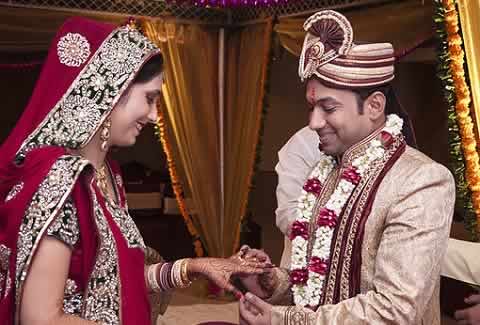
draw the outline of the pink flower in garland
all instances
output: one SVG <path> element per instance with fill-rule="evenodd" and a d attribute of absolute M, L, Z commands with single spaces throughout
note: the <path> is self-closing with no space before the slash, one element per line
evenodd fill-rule
<path fill-rule="evenodd" d="M 385 131 L 381 131 L 380 134 L 380 140 L 382 144 L 385 148 L 389 148 L 392 144 L 394 140 L 393 136 L 389 133 Z"/>
<path fill-rule="evenodd" d="M 300 269 L 296 269 L 291 271 L 290 274 L 290 282 L 295 285 L 302 284 L 306 284 L 308 279 L 308 270 L 304 268 Z"/>
<path fill-rule="evenodd" d="M 355 185 L 359 185 L 358 184 L 360 181 L 361 177 L 359 173 L 357 172 L 356 168 L 352 166 L 343 171 L 342 178 Z"/>
<path fill-rule="evenodd" d="M 308 224 L 307 222 L 295 221 L 292 225 L 292 229 L 290 235 L 290 240 L 292 240 L 296 238 L 294 237 L 300 236 L 306 240 L 308 240 Z"/>
<path fill-rule="evenodd" d="M 323 227 L 321 226 L 326 227 L 334 228 L 336 225 L 337 221 L 337 217 L 334 211 L 324 207 L 320 209 L 317 221 L 318 226 Z"/>
<path fill-rule="evenodd" d="M 326 273 L 328 269 L 328 263 L 327 261 L 315 256 L 313 256 L 310 261 L 308 267 L 310 271 L 323 275 L 326 275 Z"/>
<path fill-rule="evenodd" d="M 312 193 L 318 196 L 320 193 L 322 188 L 321 183 L 318 178 L 312 178 L 307 180 L 303 187 L 304 190 L 309 193 Z"/>

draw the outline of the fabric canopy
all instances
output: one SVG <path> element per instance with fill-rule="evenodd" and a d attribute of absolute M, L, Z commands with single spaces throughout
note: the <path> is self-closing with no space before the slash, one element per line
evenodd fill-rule
<path fill-rule="evenodd" d="M 354 31 L 354 41 L 359 42 L 388 42 L 392 43 L 396 51 L 412 47 L 420 40 L 425 40 L 431 38 L 434 34 L 433 7 L 431 3 L 422 5 L 421 1 L 416 0 L 414 1 L 407 1 L 397 2 L 376 7 L 344 12 L 345 15 L 351 23 Z M 305 18 L 280 18 L 278 23 L 274 29 L 278 36 L 283 47 L 296 56 L 300 56 L 303 40 L 305 33 L 303 26 Z"/>
<path fill-rule="evenodd" d="M 148 19 L 145 27 L 147 33 L 159 46 L 165 58 L 166 80 L 164 87 L 166 133 L 172 148 L 172 156 L 175 161 L 185 197 L 191 197 L 194 204 L 193 223 L 210 254 L 228 256 L 236 249 L 240 222 L 245 213 L 260 127 L 260 119 L 272 29 L 272 21 L 266 20 L 227 30 L 226 45 L 226 58 L 225 103 L 224 130 L 219 130 L 218 77 L 218 27 L 196 25 L 169 19 Z M 359 41 L 391 41 L 396 49 L 410 48 L 420 40 L 430 38 L 433 34 L 433 6 L 410 0 L 345 13 L 354 27 L 354 40 Z M 96 12 L 16 8 L 0 6 L 0 52 L 20 53 L 25 52 L 46 51 L 56 30 L 68 16 L 81 15 L 118 24 L 125 21 L 128 16 Z M 299 55 L 304 38 L 303 23 L 305 18 L 280 18 L 274 29 L 284 47 L 295 55 Z M 225 138 L 225 192 L 221 191 L 219 170 L 220 166 L 220 136 L 221 132 Z M 225 202 L 222 210 L 220 200 L 223 193 Z"/>

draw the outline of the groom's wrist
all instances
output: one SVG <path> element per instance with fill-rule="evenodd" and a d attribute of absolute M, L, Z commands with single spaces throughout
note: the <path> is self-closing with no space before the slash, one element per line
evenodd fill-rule
<path fill-rule="evenodd" d="M 279 279 L 278 272 L 282 271 L 277 267 L 269 271 L 272 273 L 270 274 L 264 275 L 259 278 L 260 285 L 264 293 L 264 297 L 261 298 L 266 299 L 267 299 L 271 298 L 278 287 L 279 285 Z"/>

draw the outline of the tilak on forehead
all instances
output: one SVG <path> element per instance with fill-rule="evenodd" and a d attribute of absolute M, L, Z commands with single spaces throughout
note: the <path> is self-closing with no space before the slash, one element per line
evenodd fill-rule
<path fill-rule="evenodd" d="M 311 87 L 309 91 L 310 98 L 309 99 L 309 100 L 314 101 L 315 99 L 315 94 L 316 96 L 315 89 L 314 87 Z"/>
<path fill-rule="evenodd" d="M 306 33 L 299 64 L 299 77 L 304 81 L 314 76 L 326 84 L 336 88 L 365 88 L 385 84 L 394 79 L 394 53 L 393 46 L 389 43 L 354 44 L 353 39 L 353 29 L 347 18 L 337 12 L 330 10 L 324 10 L 313 15 L 305 21 L 304 26 Z"/>

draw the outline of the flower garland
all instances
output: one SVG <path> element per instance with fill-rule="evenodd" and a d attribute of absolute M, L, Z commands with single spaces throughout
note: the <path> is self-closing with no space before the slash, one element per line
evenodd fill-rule
<path fill-rule="evenodd" d="M 290 280 L 293 285 L 292 289 L 296 305 L 313 307 L 319 305 L 323 290 L 325 277 L 329 267 L 330 253 L 334 230 L 337 224 L 338 218 L 352 193 L 373 162 L 383 157 L 385 153 L 385 148 L 391 144 L 394 137 L 400 135 L 404 121 L 396 115 L 392 114 L 387 117 L 386 126 L 380 131 L 379 136 L 369 141 L 365 154 L 353 160 L 352 165 L 345 169 L 342 173 L 339 183 L 325 205 L 321 207 L 316 218 L 316 229 L 310 258 L 308 261 L 308 245 L 310 238 L 309 229 L 310 221 L 313 215 L 315 204 L 329 175 L 337 164 L 333 158 L 321 152 L 320 160 L 307 179 L 303 187 L 302 193 L 298 201 L 298 207 L 300 211 L 300 217 L 293 223 L 290 238 L 292 242 L 292 254 Z"/>
<path fill-rule="evenodd" d="M 187 211 L 185 203 L 183 197 L 183 192 L 176 170 L 175 164 L 171 150 L 170 145 L 166 139 L 165 130 L 165 125 L 163 113 L 159 107 L 158 112 L 158 120 L 156 126 L 157 135 L 158 135 L 164 151 L 166 155 L 169 173 L 171 178 L 172 186 L 177 202 L 180 211 L 188 230 L 191 235 L 193 239 L 193 243 L 196 255 L 200 257 L 204 255 L 203 247 L 198 233 Z"/>
<path fill-rule="evenodd" d="M 445 93 L 449 106 L 449 114 L 450 152 L 452 159 L 457 186 L 457 202 L 465 213 L 464 219 L 467 228 L 471 232 L 473 239 L 477 239 L 480 232 L 480 189 L 480 167 L 473 122 L 470 113 L 471 94 L 465 79 L 464 61 L 465 55 L 462 46 L 462 39 L 460 35 L 459 19 L 454 0 L 435 0 L 437 9 L 435 20 L 437 24 L 437 33 L 441 40 L 439 54 L 439 76 L 443 83 Z"/>

